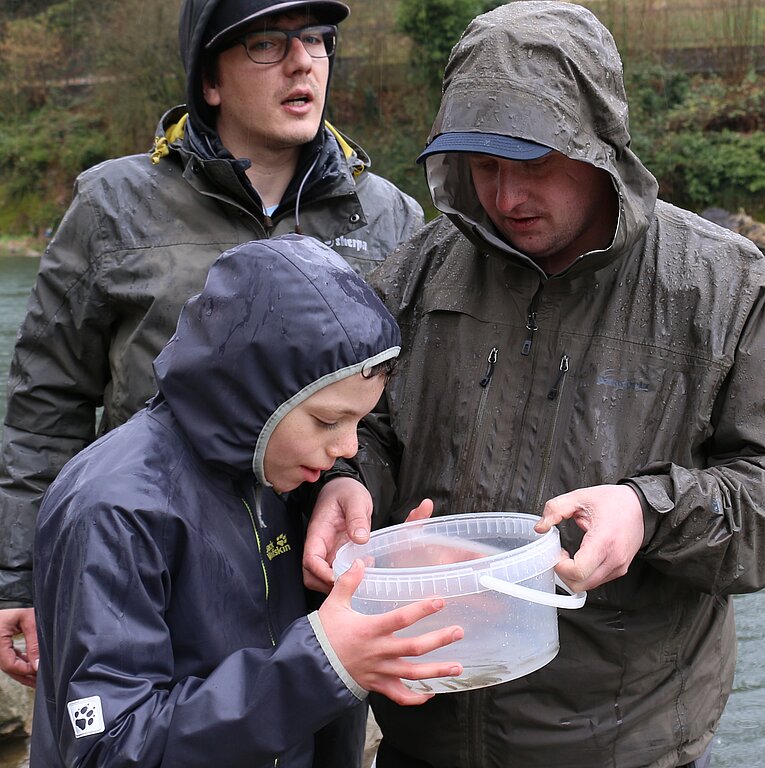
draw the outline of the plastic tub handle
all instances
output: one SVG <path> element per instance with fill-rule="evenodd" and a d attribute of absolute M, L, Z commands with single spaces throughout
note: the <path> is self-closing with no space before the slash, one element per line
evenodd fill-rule
<path fill-rule="evenodd" d="M 479 583 L 483 586 L 507 595 L 546 606 L 567 609 L 575 609 L 580 608 L 585 604 L 587 592 L 574 593 L 555 573 L 555 583 L 569 594 L 561 595 L 529 588 L 488 575 L 479 576 Z"/>

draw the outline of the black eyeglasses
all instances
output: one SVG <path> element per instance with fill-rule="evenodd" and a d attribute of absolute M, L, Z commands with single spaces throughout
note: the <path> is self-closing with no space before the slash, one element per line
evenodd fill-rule
<path fill-rule="evenodd" d="M 293 30 L 272 30 L 252 31 L 239 40 L 244 47 L 248 57 L 255 63 L 268 64 L 280 62 L 286 57 L 290 49 L 292 38 L 299 40 L 307 53 L 313 58 L 327 58 L 333 55 L 336 47 L 337 29 L 335 25 L 317 25 Z"/>

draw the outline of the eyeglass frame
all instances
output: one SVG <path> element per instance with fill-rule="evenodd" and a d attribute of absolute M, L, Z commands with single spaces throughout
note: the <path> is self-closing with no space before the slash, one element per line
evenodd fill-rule
<path fill-rule="evenodd" d="M 231 46 L 242 45 L 248 58 L 254 63 L 263 65 L 280 63 L 286 59 L 292 49 L 291 40 L 298 39 L 306 52 L 313 59 L 319 59 L 330 58 L 335 55 L 337 48 L 337 25 L 327 24 L 312 24 L 294 30 L 282 29 L 273 29 L 253 30 L 231 41 Z M 248 39 L 253 35 L 263 35 L 268 33 L 279 33 L 286 37 L 284 51 L 281 58 L 271 61 L 258 61 L 253 58 L 247 44 Z M 327 36 L 330 35 L 333 43 L 331 52 L 320 55 L 315 55 L 310 52 L 300 37 L 308 30 L 323 30 L 320 35 L 324 41 L 325 51 L 327 47 Z"/>

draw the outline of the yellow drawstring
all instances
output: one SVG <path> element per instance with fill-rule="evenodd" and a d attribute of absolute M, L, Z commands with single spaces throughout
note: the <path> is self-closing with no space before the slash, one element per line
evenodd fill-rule
<path fill-rule="evenodd" d="M 346 159 L 353 157 L 355 157 L 356 153 L 341 134 L 329 122 L 325 120 L 325 126 L 335 137 L 343 152 Z M 354 177 L 358 177 L 364 170 L 364 163 L 358 162 L 353 164 L 352 173 Z"/>
<path fill-rule="evenodd" d="M 182 138 L 185 132 L 185 125 L 189 114 L 184 114 L 178 122 L 170 127 L 165 136 L 159 137 L 155 137 L 154 144 L 154 149 L 151 155 L 151 160 L 152 164 L 158 164 L 162 158 L 169 154 L 169 145 L 175 141 Z"/>

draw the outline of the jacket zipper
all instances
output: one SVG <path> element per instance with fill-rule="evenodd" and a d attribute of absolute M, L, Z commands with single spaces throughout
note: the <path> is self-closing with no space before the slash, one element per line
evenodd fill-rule
<path fill-rule="evenodd" d="M 468 731 L 471 735 L 467 742 L 466 748 L 467 754 L 466 768 L 476 767 L 484 763 L 483 757 L 484 739 L 483 727 L 484 723 L 483 714 L 486 698 L 486 688 L 474 691 L 468 699 L 467 710 Z"/>
<path fill-rule="evenodd" d="M 268 576 L 262 552 L 261 541 L 258 528 L 255 517 L 249 505 L 243 497 L 242 501 L 248 513 L 256 540 L 260 563 L 264 578 L 266 602 L 268 603 L 270 591 Z M 266 608 L 267 626 L 272 646 L 276 647 L 276 642 L 267 605 Z M 256 495 L 256 503 L 258 501 Z"/>
<path fill-rule="evenodd" d="M 487 369 L 485 375 L 478 384 L 484 389 L 487 388 L 492 378 L 498 355 L 498 349 L 494 346 L 490 352 L 487 361 Z"/>
<path fill-rule="evenodd" d="M 531 351 L 534 333 L 538 330 L 537 318 L 537 310 L 541 299 L 541 295 L 544 285 L 540 284 L 531 300 L 527 312 L 527 323 L 526 321 L 527 336 L 522 346 L 521 353 L 524 356 L 528 356 Z"/>
<path fill-rule="evenodd" d="M 476 450 L 482 430 L 483 417 L 490 390 L 490 385 L 498 358 L 498 347 L 492 347 L 488 355 L 486 372 L 479 382 L 481 391 L 473 429 L 467 451 L 467 458 L 464 465 L 466 469 L 460 486 L 460 490 L 455 499 L 454 509 L 460 512 L 464 511 L 465 500 L 468 494 L 468 484 L 474 476 L 477 454 Z"/>
<path fill-rule="evenodd" d="M 565 385 L 566 378 L 570 365 L 570 360 L 567 354 L 564 353 L 561 357 L 559 364 L 559 371 L 555 382 L 547 395 L 549 401 L 555 401 L 555 410 L 553 416 L 552 424 L 543 460 L 543 467 L 540 477 L 537 494 L 537 500 L 535 508 L 541 514 L 544 499 L 541 498 L 543 490 L 546 484 L 546 478 L 549 468 L 551 455 L 556 433 L 561 401 L 560 395 Z"/>
<path fill-rule="evenodd" d="M 248 513 L 256 540 L 257 547 L 264 579 L 266 600 L 266 612 L 267 626 L 272 646 L 276 646 L 275 638 L 268 609 L 269 590 L 269 581 L 261 546 L 261 541 L 255 516 L 246 500 L 242 497 L 242 501 Z M 258 518 L 260 519 L 260 488 L 255 488 L 255 500 L 257 507 Z M 279 758 L 274 758 L 273 767 L 277 768 L 279 764 Z"/>
<path fill-rule="evenodd" d="M 565 353 L 561 358 L 559 366 L 559 374 L 553 386 L 547 396 L 549 400 L 556 400 L 565 379 L 569 366 L 569 358 Z"/>

